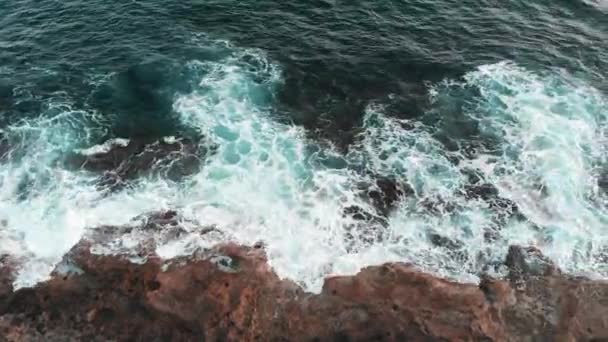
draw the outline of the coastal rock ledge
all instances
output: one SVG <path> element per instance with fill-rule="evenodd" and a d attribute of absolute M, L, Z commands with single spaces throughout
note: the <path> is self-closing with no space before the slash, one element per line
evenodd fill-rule
<path fill-rule="evenodd" d="M 142 263 L 133 263 L 118 256 L 93 255 L 90 251 L 90 243 L 84 239 L 70 251 L 51 279 L 33 288 L 12 289 L 12 277 L 16 262 L 5 256 L 0 258 L 0 341 L 608 341 L 608 283 L 565 275 L 533 248 L 512 247 L 505 263 L 510 271 L 505 280 L 485 279 L 478 285 L 454 283 L 422 272 L 410 265 L 395 263 L 365 268 L 356 275 L 328 278 L 320 294 L 308 294 L 291 281 L 279 279 L 267 264 L 263 248 L 225 244 L 187 258 L 165 261 L 152 255 Z"/>

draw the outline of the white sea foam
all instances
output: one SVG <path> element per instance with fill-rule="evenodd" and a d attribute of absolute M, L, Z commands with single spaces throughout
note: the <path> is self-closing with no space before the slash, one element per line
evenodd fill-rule
<path fill-rule="evenodd" d="M 599 179 L 608 169 L 608 104 L 600 92 L 586 85 L 558 74 L 538 76 L 512 64 L 502 63 L 482 67 L 467 76 L 467 82 L 479 86 L 484 100 L 469 115 L 478 121 L 483 132 L 500 138 L 502 144 L 501 157 L 490 163 L 482 163 L 478 170 L 499 189 L 501 195 L 514 201 L 532 224 L 508 227 L 503 231 L 509 242 L 535 245 L 567 271 L 573 272 L 608 276 L 608 268 L 599 262 L 598 254 L 607 252 L 608 242 L 608 199 L 605 189 L 599 188 Z"/>
<path fill-rule="evenodd" d="M 211 101 L 208 93 L 192 94 L 177 101 L 176 109 L 217 139 L 221 147 L 218 156 L 226 156 L 240 144 L 247 146 L 247 153 L 236 158 L 212 158 L 202 175 L 200 194 L 188 197 L 203 198 L 198 208 L 190 210 L 199 220 L 217 224 L 235 240 L 249 244 L 261 239 L 267 243 L 271 263 L 281 275 L 300 281 L 311 289 L 318 289 L 323 275 L 335 273 L 352 273 L 365 265 L 398 260 L 411 261 L 440 274 L 466 281 L 474 280 L 486 264 L 503 260 L 509 244 L 517 243 L 537 245 L 566 269 L 575 272 L 590 272 L 605 276 L 605 270 L 594 261 L 605 246 L 605 199 L 597 187 L 597 173 L 605 164 L 605 99 L 593 88 L 564 80 L 565 76 L 540 77 L 506 62 L 482 67 L 466 76 L 466 85 L 455 82 L 443 83 L 448 87 L 476 86 L 481 93 L 477 104 L 467 115 L 480 123 L 483 134 L 493 136 L 507 129 L 501 156 L 479 153 L 474 160 L 464 160 L 461 156 L 448 153 L 433 136 L 431 128 L 412 122 L 404 122 L 384 116 L 381 106 L 370 106 L 364 119 L 364 133 L 346 158 L 350 164 L 364 165 L 366 169 L 410 185 L 415 195 L 404 198 L 390 217 L 383 240 L 371 245 L 361 236 L 350 236 L 357 222 L 343 213 L 352 205 L 374 212 L 358 195 L 357 184 L 373 184 L 367 177 L 350 169 L 332 169 L 321 167 L 319 154 L 305 154 L 307 142 L 300 129 L 276 124 L 265 111 L 251 106 L 255 100 L 224 93 Z M 514 201 L 530 222 L 508 221 L 497 241 L 487 239 L 485 235 L 497 229 L 497 218 L 507 213 L 495 212 L 484 200 L 465 197 L 463 187 L 467 182 L 464 169 L 475 172 L 499 189 L 501 196 Z M 547 138 L 555 144 L 550 153 L 541 155 L 535 163 L 526 158 L 531 154 L 525 139 L 538 140 L 537 129 L 552 133 Z M 203 79 L 203 85 L 213 84 L 218 92 L 230 91 L 232 82 L 246 84 L 240 72 L 229 76 L 222 65 L 216 65 L 222 78 Z M 554 181 L 544 185 L 557 201 L 550 202 L 531 193 L 539 177 Z M 429 238 L 429 234 L 438 234 L 460 244 L 458 249 L 439 246 Z M 504 110 L 496 101 L 495 96 L 518 104 L 514 109 Z M 551 129 L 529 122 L 531 111 Z M 514 197 L 516 186 L 529 192 L 528 197 Z M 562 228 L 548 227 L 541 217 L 549 217 Z M 550 168 L 535 169 L 543 165 L 562 165 L 555 175 Z M 427 211 L 421 203 L 433 203 L 434 212 Z M 559 203 L 577 194 L 573 204 Z M 458 165 L 450 161 L 450 156 L 462 159 Z M 324 150 L 325 154 L 340 158 L 335 152 Z M 559 240 L 564 232 L 570 232 L 565 241 Z M 561 218 L 556 213 L 572 217 L 574 221 Z M 584 246 L 573 240 L 572 236 L 582 239 Z M 493 134 L 485 125 L 492 122 Z M 203 185 L 210 178 L 218 181 Z M 222 117 L 207 114 L 222 112 Z M 563 190 L 562 181 L 570 185 Z M 257 151 L 264 162 L 255 157 Z M 547 215 L 547 206 L 554 210 Z"/>
<path fill-rule="evenodd" d="M 79 153 L 86 156 L 91 155 L 106 153 L 116 146 L 126 147 L 130 141 L 129 139 L 119 138 L 110 139 L 105 142 L 101 144 L 94 145 L 90 147 L 76 150 Z"/>
<path fill-rule="evenodd" d="M 21 256 L 26 262 L 15 285 L 28 286 L 46 277 L 55 263 L 90 228 L 102 225 L 121 225 L 144 213 L 172 208 L 181 211 L 183 228 L 190 232 L 178 240 L 159 240 L 158 254 L 168 258 L 228 240 L 250 245 L 263 240 L 271 264 L 280 276 L 291 278 L 313 291 L 318 291 L 325 276 L 332 274 L 350 274 L 365 266 L 390 261 L 410 261 L 436 273 L 472 281 L 488 261 L 501 259 L 511 243 L 535 244 L 567 270 L 606 276 L 608 272 L 593 260 L 606 246 L 606 198 L 597 185 L 598 173 L 606 169 L 606 103 L 601 94 L 587 86 L 567 81 L 567 75 L 539 76 L 505 62 L 482 67 L 466 75 L 464 83 L 447 82 L 434 88 L 435 97 L 452 87 L 474 86 L 480 91 L 466 115 L 480 124 L 483 134 L 500 138 L 504 150 L 498 155 L 482 152 L 472 161 L 447 153 L 428 127 L 387 117 L 380 105 L 370 105 L 365 116 L 363 132 L 347 157 L 307 139 L 303 128 L 277 122 L 272 111 L 272 96 L 281 83 L 281 69 L 267 60 L 259 50 L 235 50 L 233 54 L 217 62 L 192 61 L 188 66 L 193 76 L 200 78 L 199 89 L 175 99 L 174 109 L 185 123 L 197 129 L 218 148 L 206 158 L 200 172 L 179 184 L 153 177 L 121 191 L 107 193 L 95 186 L 95 178 L 84 172 L 65 171 L 52 157 L 83 142 L 74 120 L 82 115 L 69 111 L 50 121 L 35 122 L 9 128 L 8 134 L 23 140 L 24 157 L 0 166 L 0 216 L 3 220 L 1 252 Z M 498 240 L 490 243 L 483 237 L 498 215 L 482 200 L 467 199 L 461 190 L 467 181 L 463 170 L 474 171 L 499 189 L 500 195 L 515 202 L 530 222 L 510 221 Z M 377 216 L 362 194 L 374 186 L 372 174 L 389 177 L 412 188 L 415 193 L 402 199 L 384 225 L 376 220 L 363 223 L 344 213 L 354 207 Z M 98 253 L 127 253 L 143 238 L 136 231 L 96 248 Z M 428 236 L 436 233 L 456 243 L 455 248 L 436 245 Z M 215 226 L 213 233 L 201 234 L 202 228 Z M 461 158 L 459 165 L 451 161 L 453 157 Z M 541 184 L 545 192 L 536 192 Z"/>
<path fill-rule="evenodd" d="M 433 89 L 434 97 L 453 88 L 473 87 L 480 93 L 466 105 L 466 117 L 479 125 L 480 135 L 499 141 L 499 151 L 479 151 L 474 159 L 467 159 L 456 153 L 445 152 L 429 134 L 427 130 L 417 128 L 405 133 L 396 120 L 374 114 L 383 118 L 377 132 L 367 129 L 372 138 L 373 155 L 381 155 L 388 150 L 393 152 L 388 159 L 376 162 L 374 166 L 378 171 L 405 175 L 412 185 L 416 191 L 415 200 L 405 199 L 391 217 L 389 227 L 398 240 L 403 241 L 402 250 L 406 258 L 440 274 L 463 280 L 473 280 L 486 263 L 503 261 L 509 245 L 516 244 L 537 246 L 563 269 L 574 273 L 604 277 L 608 275 L 608 271 L 600 256 L 608 248 L 608 199 L 605 190 L 599 188 L 599 178 L 608 165 L 607 132 L 608 107 L 605 97 L 598 91 L 557 71 L 550 75 L 536 75 L 516 65 L 505 62 L 481 67 L 465 76 L 464 82 L 445 82 Z M 500 211 L 490 209 L 487 202 L 465 196 L 462 187 L 466 183 L 463 171 L 476 173 L 481 179 L 497 188 L 501 197 L 513 201 L 528 220 L 509 219 L 501 229 L 498 240 L 484 238 L 485 234 L 493 232 Z M 431 243 L 427 237 L 429 232 L 463 243 L 456 251 Z M 428 197 L 440 199 L 450 207 L 441 205 L 431 214 L 420 206 Z M 444 157 L 452 155 L 460 160 L 456 167 Z"/>

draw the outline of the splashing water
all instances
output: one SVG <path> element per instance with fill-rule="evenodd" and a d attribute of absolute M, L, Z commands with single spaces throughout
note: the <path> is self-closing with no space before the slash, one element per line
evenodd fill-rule
<path fill-rule="evenodd" d="M 409 198 L 405 198 L 390 217 L 389 229 L 397 242 L 389 247 L 399 251 L 404 257 L 440 274 L 462 280 L 475 280 L 480 271 L 491 272 L 486 266 L 502 262 L 510 244 L 535 245 L 566 270 L 591 276 L 606 276 L 608 270 L 602 260 L 606 253 L 608 218 L 606 189 L 600 187 L 601 177 L 605 177 L 607 157 L 607 106 L 605 98 L 597 90 L 561 75 L 537 76 L 509 62 L 483 66 L 465 76 L 463 82 L 448 81 L 434 87 L 431 92 L 436 97 L 450 97 L 451 91 L 461 96 L 463 88 L 472 88 L 477 94 L 466 100 L 463 116 L 478 127 L 479 135 L 490 141 L 498 142 L 498 147 L 478 148 L 472 156 L 465 156 L 462 151 L 447 152 L 432 135 L 434 128 L 411 122 L 407 130 L 403 130 L 404 123 L 373 110 L 368 113 L 367 121 L 376 125 L 366 131 L 363 147 L 372 159 L 371 167 L 382 173 L 395 175 L 411 185 L 415 193 Z M 497 197 L 491 200 L 468 193 L 472 185 L 496 189 Z M 424 203 L 436 203 L 431 210 Z M 477 180 L 471 185 L 471 174 Z"/>
<path fill-rule="evenodd" d="M 579 82 L 558 76 L 536 76 L 514 65 L 504 63 L 483 67 L 467 76 L 467 82 L 479 86 L 484 102 L 479 103 L 469 115 L 479 123 L 483 134 L 499 137 L 501 144 L 498 159 L 482 154 L 472 163 L 483 166 L 477 169 L 499 189 L 501 195 L 517 203 L 520 210 L 530 221 L 526 225 L 515 224 L 505 229 L 505 238 L 514 243 L 537 245 L 563 268 L 572 272 L 597 273 L 605 275 L 608 270 L 600 261 L 599 254 L 605 254 L 608 241 L 608 201 L 607 190 L 601 179 L 605 176 L 608 164 L 608 102 L 598 91 Z"/>
<path fill-rule="evenodd" d="M 176 96 L 173 107 L 182 121 L 205 136 L 203 144 L 213 143 L 217 148 L 204 161 L 200 172 L 178 184 L 158 177 L 144 178 L 128 188 L 111 192 L 98 186 L 96 176 L 82 171 L 66 171 L 57 160 L 64 152 L 91 146 L 83 129 L 96 115 L 68 110 L 52 119 L 31 122 L 7 128 L 4 136 L 21 141 L 13 151 L 23 155 L 0 166 L 2 237 L 1 253 L 15 254 L 27 261 L 15 284 L 27 287 L 46 277 L 59 258 L 90 229 L 103 225 L 124 225 L 141 213 L 177 208 L 184 219 L 181 225 L 191 234 L 159 245 L 157 252 L 165 258 L 191 253 L 195 249 L 230 240 L 249 245 L 264 241 L 270 262 L 280 276 L 296 280 L 309 290 L 318 292 L 326 275 L 353 273 L 367 265 L 391 261 L 408 261 L 445 276 L 471 281 L 490 264 L 502 260 L 510 243 L 535 244 L 567 270 L 605 276 L 608 271 L 596 261 L 608 246 L 606 193 L 598 181 L 606 168 L 606 99 L 597 91 L 561 75 L 538 76 L 507 62 L 485 66 L 467 74 L 463 81 L 444 82 L 433 87 L 433 97 L 448 96 L 453 88 L 477 88 L 465 107 L 465 118 L 478 125 L 480 135 L 500 142 L 498 151 L 480 149 L 474 157 L 447 151 L 434 134 L 434 128 L 421 122 L 397 120 L 385 114 L 381 105 L 370 105 L 365 114 L 362 133 L 344 156 L 325 143 L 308 140 L 303 128 L 276 121 L 272 106 L 275 89 L 281 86 L 281 70 L 256 50 L 237 50 L 220 61 L 193 61 L 186 65 L 192 77 L 201 80 L 193 92 Z M 374 208 L 366 194 L 377 187 L 375 177 L 386 177 L 407 190 L 386 218 Z M 513 209 L 494 206 L 485 198 L 467 196 L 471 174 L 497 189 L 499 198 L 513 202 L 521 216 L 511 215 Z M 101 253 L 124 253 L 138 237 L 132 234 L 95 249 Z M 214 225 L 217 233 L 200 235 L 201 227 Z M 352 208 L 368 214 L 362 219 L 352 215 Z M 498 236 L 488 240 L 488 229 Z"/>

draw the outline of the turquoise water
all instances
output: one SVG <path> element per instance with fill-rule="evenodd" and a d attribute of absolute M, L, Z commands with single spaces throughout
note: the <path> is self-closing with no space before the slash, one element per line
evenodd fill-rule
<path fill-rule="evenodd" d="M 145 213 L 169 209 L 178 210 L 186 233 L 178 237 L 137 230 L 95 246 L 97 253 L 121 253 L 134 258 L 143 239 L 155 239 L 159 255 L 169 258 L 229 240 L 251 245 L 262 240 L 274 270 L 316 292 L 327 274 L 352 274 L 363 266 L 390 261 L 412 262 L 431 272 L 462 281 L 476 281 L 481 274 L 502 275 L 501 263 L 510 244 L 535 245 L 569 273 L 598 277 L 608 277 L 608 102 L 606 82 L 608 54 L 608 15 L 602 2 L 476 2 L 318 1 L 311 3 L 205 1 L 164 3 L 153 1 L 0 2 L 0 119 L 3 157 L 0 164 L 0 252 L 22 260 L 17 286 L 29 286 L 46 277 L 68 249 L 99 226 L 129 224 Z M 200 171 L 178 180 L 158 174 L 143 175 L 117 188 L 105 186 L 103 173 L 74 168 L 67 161 L 71 154 L 92 154 L 139 139 L 173 141 L 189 138 L 201 146 Z M 399 189 L 393 197 L 383 183 Z"/>

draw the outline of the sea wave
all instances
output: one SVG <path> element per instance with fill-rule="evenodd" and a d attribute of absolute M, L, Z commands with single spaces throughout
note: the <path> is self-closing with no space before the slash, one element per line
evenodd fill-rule
<path fill-rule="evenodd" d="M 502 271 L 496 266 L 512 243 L 536 245 L 567 271 L 607 277 L 608 272 L 599 260 L 608 247 L 606 191 L 599 180 L 607 168 L 606 133 L 606 99 L 599 91 L 563 73 L 537 74 L 510 62 L 484 65 L 460 78 L 434 84 L 428 94 L 436 106 L 427 113 L 428 118 L 444 103 L 460 103 L 462 119 L 474 127 L 479 138 L 494 142 L 491 149 L 481 144 L 473 151 L 446 148 L 434 120 L 399 120 L 387 114 L 381 99 L 369 104 L 359 131 L 347 154 L 336 150 L 327 142 L 311 139 L 304 128 L 278 120 L 274 107 L 276 93 L 283 84 L 283 70 L 260 50 L 232 48 L 231 52 L 216 60 L 192 60 L 185 66 L 195 86 L 192 91 L 177 95 L 172 106 L 180 121 L 205 137 L 200 143 L 214 150 L 202 158 L 200 171 L 179 182 L 157 177 L 143 177 L 124 189 L 108 189 L 101 185 L 99 174 L 66 168 L 60 157 L 72 151 L 106 152 L 117 139 L 99 145 L 91 138 L 95 113 L 70 110 L 68 106 L 53 106 L 62 113 L 50 120 L 32 120 L 7 128 L 4 133 L 15 152 L 0 168 L 2 238 L 2 252 L 16 255 L 25 262 L 15 285 L 28 287 L 45 278 L 71 245 L 100 226 L 131 224 L 143 214 L 170 209 L 178 209 L 185 234 L 170 240 L 156 236 L 158 253 L 166 259 L 229 240 L 248 245 L 263 241 L 272 266 L 281 277 L 293 279 L 312 291 L 319 291 L 326 275 L 354 273 L 362 267 L 389 261 L 410 261 L 430 271 L 464 281 L 475 281 L 481 273 Z M 137 256 L 134 246 L 149 232 L 136 230 L 95 246 L 96 253 L 116 253 Z M 388 196 L 380 181 L 395 185 L 395 203 L 378 204 L 377 197 Z M 200 233 L 213 225 L 215 234 Z"/>

